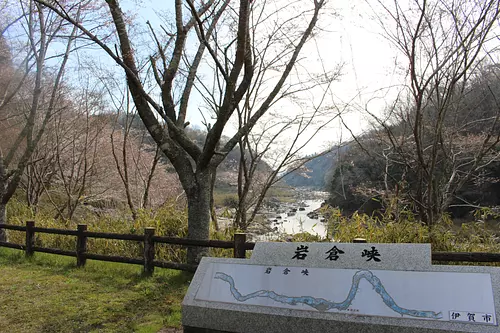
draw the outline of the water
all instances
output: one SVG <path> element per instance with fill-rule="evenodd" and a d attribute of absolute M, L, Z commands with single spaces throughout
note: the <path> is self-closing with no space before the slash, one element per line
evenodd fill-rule
<path fill-rule="evenodd" d="M 310 219 L 306 214 L 317 209 L 321 207 L 322 200 L 307 200 L 303 202 L 310 207 L 303 207 L 306 209 L 303 211 L 297 211 L 295 216 L 283 217 L 289 222 L 283 222 L 283 224 L 279 226 L 279 230 L 288 234 L 294 234 L 302 232 L 307 232 L 311 234 L 317 234 L 323 237 L 326 236 L 326 227 L 324 223 L 320 222 L 320 218 L 316 219 Z"/>
<path fill-rule="evenodd" d="M 304 200 L 299 203 L 283 206 L 282 209 L 286 211 L 280 214 L 276 213 L 273 218 L 271 218 L 270 226 L 278 229 L 274 231 L 257 237 L 257 239 L 263 241 L 276 239 L 281 234 L 295 234 L 303 232 L 309 233 L 313 235 L 318 235 L 325 238 L 327 233 L 326 223 L 321 222 L 322 215 L 318 216 L 318 219 L 312 219 L 306 215 L 322 206 L 323 199 L 313 199 L 309 200 Z M 294 216 L 287 216 L 287 212 L 293 208 L 297 208 L 297 211 Z M 299 204 L 305 206 L 303 211 L 298 210 Z M 277 219 L 278 215 L 282 219 Z M 276 218 L 278 222 L 273 222 Z"/>

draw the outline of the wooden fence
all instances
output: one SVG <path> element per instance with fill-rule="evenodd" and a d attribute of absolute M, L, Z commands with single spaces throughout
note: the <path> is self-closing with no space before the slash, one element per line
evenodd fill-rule
<path fill-rule="evenodd" d="M 194 272 L 198 266 L 188 264 L 155 260 L 155 243 L 193 247 L 205 247 L 229 249 L 233 249 L 234 258 L 246 258 L 246 250 L 253 250 L 255 243 L 246 241 L 246 234 L 242 233 L 234 234 L 234 241 L 208 240 L 193 240 L 181 238 L 155 236 L 155 228 L 145 228 L 144 235 L 94 232 L 88 232 L 86 224 L 79 224 L 76 230 L 72 230 L 35 227 L 35 221 L 28 221 L 25 226 L 20 226 L 4 224 L 0 224 L 0 228 L 26 232 L 26 241 L 24 245 L 7 242 L 0 242 L 0 247 L 6 247 L 15 249 L 24 250 L 27 256 L 32 256 L 35 252 L 39 252 L 76 257 L 78 267 L 84 266 L 87 259 L 122 263 L 143 265 L 143 270 L 146 275 L 151 275 L 156 267 L 182 270 Z M 133 258 L 87 253 L 87 238 L 97 238 L 143 242 L 144 247 L 143 258 Z M 500 253 L 464 252 L 432 252 L 432 260 L 443 262 L 500 262 Z M 72 251 L 35 246 L 35 233 L 40 233 L 76 236 L 76 250 Z M 356 238 L 352 242 L 359 243 L 366 243 L 365 239 Z"/>
<path fill-rule="evenodd" d="M 252 250 L 256 243 L 246 242 L 246 234 L 240 233 L 234 234 L 234 241 L 208 240 L 193 240 L 181 238 L 155 236 L 155 228 L 145 228 L 143 235 L 94 232 L 88 232 L 86 224 L 79 224 L 76 230 L 72 230 L 35 227 L 35 221 L 28 221 L 25 226 L 20 226 L 4 224 L 0 224 L 0 228 L 11 230 L 22 231 L 26 233 L 26 241 L 24 245 L 7 242 L 0 242 L 0 247 L 6 247 L 15 249 L 24 250 L 27 256 L 31 256 L 36 252 L 41 252 L 67 256 L 76 257 L 78 267 L 84 266 L 87 259 L 122 263 L 143 265 L 143 270 L 146 275 L 151 275 L 156 267 L 175 269 L 194 272 L 198 266 L 195 265 L 155 260 L 155 244 L 169 244 L 193 247 L 207 247 L 214 248 L 233 249 L 233 254 L 235 258 L 246 258 L 246 250 Z M 143 254 L 143 258 L 133 258 L 87 253 L 87 238 L 95 238 L 132 241 L 142 242 L 144 250 Z M 58 249 L 35 246 L 35 233 L 56 234 L 61 235 L 76 236 L 76 247 L 75 251 L 70 251 Z"/>

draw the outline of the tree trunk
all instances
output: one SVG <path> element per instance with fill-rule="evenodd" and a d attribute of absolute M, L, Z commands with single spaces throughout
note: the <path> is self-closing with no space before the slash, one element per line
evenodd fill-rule
<path fill-rule="evenodd" d="M 188 239 L 205 240 L 209 240 L 210 218 L 211 220 L 210 210 L 211 184 L 212 180 L 211 176 L 212 172 L 208 170 L 204 170 L 204 171 L 196 173 L 196 184 L 191 187 L 190 191 L 186 191 L 188 206 Z M 208 248 L 200 247 L 188 247 L 187 260 L 188 264 L 198 264 L 203 256 L 208 256 Z"/>
<path fill-rule="evenodd" d="M 7 172 L 4 163 L 3 157 L 1 151 L 0 152 L 0 223 L 6 224 L 5 223 L 7 222 L 6 213 L 6 205 L 5 194 L 7 186 L 6 181 L 7 177 L 6 176 Z M 7 241 L 7 234 L 5 229 L 0 229 L 0 241 L 4 241 L 3 242 Z"/>
<path fill-rule="evenodd" d="M 214 190 L 216 179 L 216 172 L 215 170 L 212 174 L 211 179 L 212 179 L 210 193 L 210 206 L 211 218 L 214 225 L 214 229 L 218 232 L 220 229 L 218 223 L 215 207 L 214 200 L 213 192 Z"/>
<path fill-rule="evenodd" d="M 246 232 L 248 228 L 247 216 L 247 212 L 246 207 L 242 207 L 242 209 L 240 212 L 240 219 L 241 217 L 239 228 L 239 232 Z"/>
<path fill-rule="evenodd" d="M 0 203 L 0 224 L 4 224 L 7 222 L 6 215 L 6 205 L 2 203 Z M 0 241 L 5 242 L 9 239 L 7 239 L 7 234 L 5 229 L 0 229 Z"/>
<path fill-rule="evenodd" d="M 241 192 L 238 204 L 234 226 L 234 229 L 238 229 L 239 232 L 245 232 L 248 226 L 247 223 L 247 195 L 248 191 L 246 185 L 244 188 Z"/>

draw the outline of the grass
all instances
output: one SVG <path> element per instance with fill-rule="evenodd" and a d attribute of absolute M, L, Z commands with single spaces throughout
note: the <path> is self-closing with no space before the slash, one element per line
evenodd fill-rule
<path fill-rule="evenodd" d="M 273 186 L 268 190 L 266 194 L 266 198 L 270 198 L 274 197 L 283 203 L 292 203 L 297 201 L 297 195 L 294 190 L 290 187 L 284 186 Z M 236 193 L 236 187 L 216 187 L 213 194 L 214 196 L 214 203 L 216 207 L 223 207 L 227 206 L 227 202 L 231 200 L 237 202 L 238 200 L 238 196 Z"/>
<path fill-rule="evenodd" d="M 157 332 L 166 328 L 179 328 L 181 323 L 181 302 L 187 289 L 191 275 L 182 272 L 157 268 L 153 277 L 147 278 L 141 275 L 141 267 L 137 265 L 117 264 L 89 260 L 85 268 L 76 268 L 74 258 L 38 253 L 32 258 L 25 258 L 23 251 L 0 248 L 0 332 Z M 342 215 L 341 210 L 325 207 L 323 214 L 327 216 L 328 238 L 324 239 L 304 233 L 294 235 L 294 241 L 329 241 L 333 235 L 336 241 L 350 242 L 357 237 L 362 237 L 371 242 L 394 243 L 432 243 L 433 251 L 500 252 L 498 227 L 494 230 L 482 222 L 463 223 L 459 229 L 446 219 L 430 229 L 417 220 L 411 212 L 400 211 L 397 215 L 388 209 L 382 216 L 369 216 L 364 214 Z M 86 221 L 91 231 L 141 234 L 145 226 L 155 226 L 158 235 L 184 237 L 187 231 L 187 211 L 178 209 L 173 205 L 168 205 L 155 212 L 141 212 L 139 219 L 135 221 L 114 218 L 90 219 Z M 75 222 L 57 221 L 42 214 L 36 216 L 21 203 L 14 202 L 9 205 L 9 223 L 23 225 L 27 219 L 35 219 L 38 226 L 76 230 Z M 104 240 L 91 240 L 89 244 L 89 252 L 134 257 L 140 256 L 140 246 L 131 242 Z M 36 245 L 73 250 L 75 246 L 75 238 L 70 236 L 47 235 L 37 234 Z M 156 249 L 156 259 L 183 262 L 186 250 L 160 244 Z M 24 244 L 24 232 L 9 231 L 10 242 Z M 224 232 L 211 234 L 211 239 L 231 239 L 232 228 Z M 212 249 L 210 254 L 214 256 L 231 257 L 232 250 Z M 274 192 L 279 195 L 280 200 L 287 197 L 288 191 Z M 224 200 L 222 194 L 219 199 Z"/>
<path fill-rule="evenodd" d="M 102 262 L 89 260 L 85 268 L 76 268 L 74 258 L 38 253 L 32 258 L 25 258 L 24 252 L 0 247 L 0 331 L 6 332 L 156 332 L 167 327 L 181 327 L 181 303 L 192 275 L 179 271 L 157 268 L 153 277 L 142 277 L 141 266 Z"/>
<path fill-rule="evenodd" d="M 327 217 L 328 237 L 332 237 L 339 242 L 349 242 L 358 237 L 364 238 L 370 243 L 431 243 L 433 251 L 472 252 L 485 252 L 500 253 L 500 245 L 498 233 L 499 225 L 494 228 L 481 221 L 462 223 L 460 227 L 453 224 L 452 220 L 445 216 L 441 221 L 430 228 L 417 219 L 413 213 L 405 212 L 395 219 L 390 210 L 379 216 L 372 216 L 355 213 L 350 216 L 344 216 L 339 209 L 324 207 L 323 212 Z"/>

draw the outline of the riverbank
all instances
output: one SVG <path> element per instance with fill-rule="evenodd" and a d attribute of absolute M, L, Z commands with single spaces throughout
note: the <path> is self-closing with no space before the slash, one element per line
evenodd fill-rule
<path fill-rule="evenodd" d="M 307 188 L 297 188 L 287 187 L 286 189 L 274 190 L 266 199 L 254 221 L 249 227 L 247 231 L 249 241 L 263 241 L 284 240 L 295 234 L 302 233 L 307 233 L 320 238 L 325 238 L 327 233 L 327 228 L 324 217 L 319 213 L 319 209 L 328 197 L 328 193 L 314 190 Z M 218 227 L 223 230 L 233 227 L 233 220 L 236 213 L 236 209 L 224 206 L 219 197 L 219 203 L 216 213 L 218 217 Z"/>
<path fill-rule="evenodd" d="M 326 221 L 319 212 L 319 210 L 329 193 L 302 188 L 297 188 L 292 190 L 293 195 L 282 201 L 277 197 L 270 198 L 269 203 L 263 207 L 259 214 L 261 225 L 250 228 L 250 234 L 253 240 L 258 241 L 269 241 L 287 238 L 295 234 L 303 233 L 307 233 L 320 238 L 325 238 L 327 233 L 327 228 Z"/>

